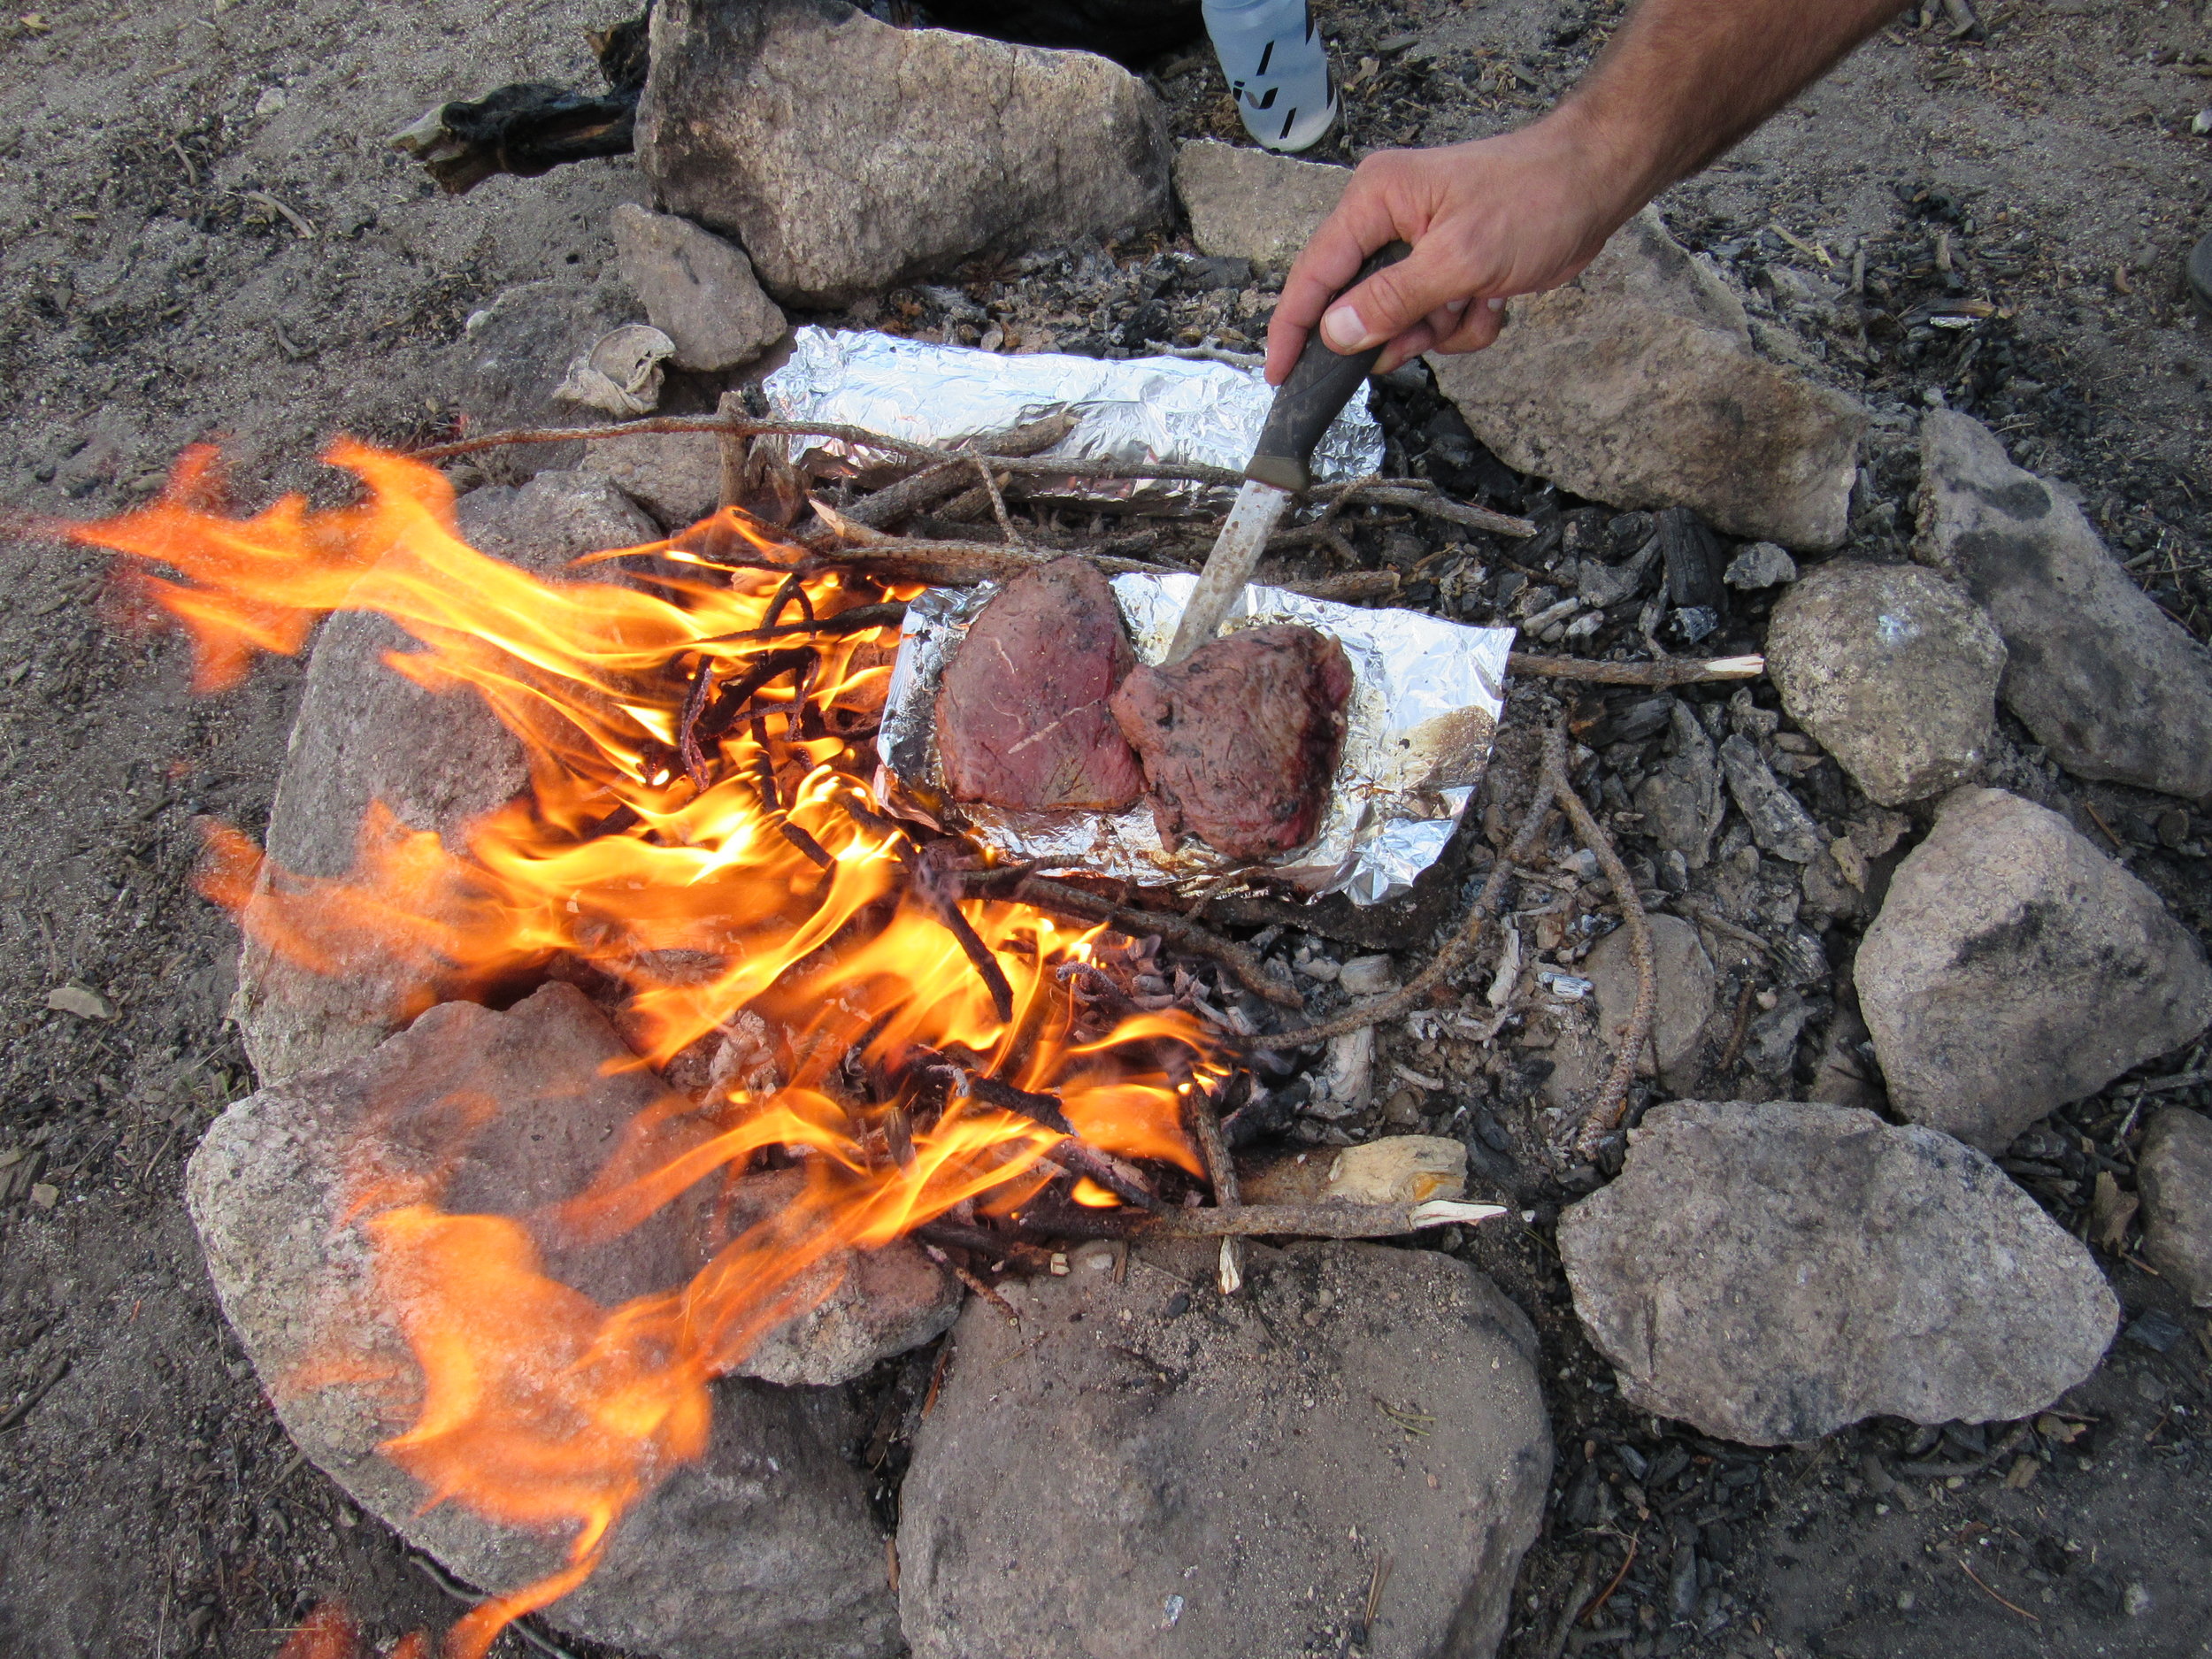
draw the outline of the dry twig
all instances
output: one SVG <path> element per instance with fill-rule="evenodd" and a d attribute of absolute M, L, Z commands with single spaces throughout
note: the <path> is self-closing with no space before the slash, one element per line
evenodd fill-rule
<path fill-rule="evenodd" d="M 1217 1207 L 1226 1211 L 1241 1207 L 1238 1175 L 1211 1099 L 1202 1089 L 1194 1088 L 1187 1098 L 1191 1127 L 1214 1190 Z M 1242 1248 L 1237 1237 L 1224 1237 L 1218 1260 L 1218 1282 L 1223 1295 L 1235 1294 L 1242 1284 Z"/>
<path fill-rule="evenodd" d="M 1608 662 L 1560 656 L 1544 656 L 1514 652 L 1509 657 L 1508 672 L 1526 677 L 1558 679 L 1588 683 L 1664 687 L 1685 684 L 1755 678 L 1765 673 L 1765 659 L 1758 655 L 1715 659 L 1672 659 L 1656 663 Z"/>
<path fill-rule="evenodd" d="M 1505 1213 L 1503 1207 L 1430 1199 L 1420 1203 L 1365 1204 L 1336 1202 L 1170 1210 L 1139 1225 L 1145 1236 L 1197 1239 L 1248 1236 L 1279 1236 L 1352 1240 L 1396 1236 L 1434 1225 L 1474 1224 Z"/>
<path fill-rule="evenodd" d="M 1256 1047 L 1279 1051 L 1317 1043 L 1360 1028 L 1392 1020 L 1426 1004 L 1432 993 L 1472 958 L 1512 865 L 1528 856 L 1554 808 L 1548 794 L 1540 786 L 1509 848 L 1496 859 L 1458 934 L 1445 942 L 1428 966 L 1400 990 L 1361 1004 L 1333 1018 L 1286 1033 L 1266 1034 L 1256 1040 Z"/>
<path fill-rule="evenodd" d="M 1302 999 L 1294 987 L 1268 975 L 1258 957 L 1246 947 L 1225 938 L 1177 913 L 1146 910 L 1117 902 L 1068 881 L 1024 873 L 1008 895 L 1018 901 L 1094 922 L 1105 921 L 1134 938 L 1156 933 L 1183 949 L 1217 961 L 1248 989 L 1279 1005 L 1303 1010 Z M 989 887 L 988 877 L 1004 872 L 986 872 L 977 886 Z"/>
<path fill-rule="evenodd" d="M 1542 777 L 1581 843 L 1595 855 L 1620 908 L 1637 979 L 1637 998 L 1609 1071 L 1579 1135 L 1578 1149 L 1585 1158 L 1594 1157 L 1599 1142 L 1617 1125 L 1624 1114 L 1635 1067 L 1649 1038 L 1655 1005 L 1655 973 L 1649 926 L 1633 881 L 1606 833 L 1572 787 L 1567 774 L 1567 740 L 1563 718 L 1547 733 Z"/>

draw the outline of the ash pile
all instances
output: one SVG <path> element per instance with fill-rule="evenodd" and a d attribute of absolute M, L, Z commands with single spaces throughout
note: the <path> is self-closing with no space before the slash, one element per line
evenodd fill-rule
<path fill-rule="evenodd" d="M 1181 1010 L 1238 1057 L 1204 1105 L 1221 1142 L 1202 1180 L 1139 1170 L 1166 1215 L 1071 1202 L 1072 1168 L 1032 1228 L 964 1220 L 841 1260 L 806 1312 L 764 1333 L 717 1395 L 706 1450 L 625 1519 L 597 1571 L 538 1616 L 557 1628 L 652 1653 L 1490 1652 L 1509 1631 L 1552 1643 L 1617 1594 L 1659 1652 L 1737 1621 L 1722 1545 L 1747 1449 L 1803 1443 L 1871 1417 L 1900 1420 L 1912 1456 L 1979 1436 L 1983 1469 L 2031 1480 L 2073 1440 L 2063 1407 L 2123 1324 L 2101 1260 L 2139 1251 L 2182 1301 L 2212 1306 L 2212 1150 L 2200 1040 L 2212 1010 L 2189 866 L 2206 856 L 2212 663 L 2133 583 L 2062 488 L 2013 465 L 1988 428 L 1938 406 L 1905 431 L 1758 342 L 1740 293 L 1645 215 L 1570 288 L 1521 303 L 1492 351 L 1404 369 L 1375 388 L 1385 476 L 1326 490 L 1270 551 L 1282 588 L 1521 633 L 1492 758 L 1451 839 L 1407 892 L 1366 904 L 1250 882 L 1145 891 L 1016 870 L 1001 891 L 1114 929 L 1085 994 L 1116 1010 Z M 472 541 L 541 569 L 618 547 L 672 549 L 723 507 L 879 583 L 1006 581 L 1071 554 L 1110 574 L 1193 570 L 1217 524 L 1202 503 L 1070 495 L 1044 461 L 1073 418 L 1053 411 L 952 456 L 794 449 L 762 387 L 792 320 L 998 353 L 1231 360 L 1257 346 L 1282 269 L 1341 187 L 1340 171 L 1201 142 L 1171 156 L 1139 82 L 1096 59 L 1023 85 L 1033 142 L 1111 149 L 1051 204 L 860 180 L 899 215 L 795 208 L 750 114 L 698 91 L 774 63 L 780 12 L 736 42 L 726 13 L 662 9 L 640 158 L 667 212 L 619 211 L 622 285 L 539 284 L 500 297 L 456 350 L 457 396 L 476 426 L 563 428 L 674 415 L 676 423 L 469 449 L 449 466 Z M 465 1088 L 560 1108 L 478 1143 L 449 1197 L 557 1202 L 591 1181 L 608 1141 L 661 1096 L 791 1074 L 791 1034 L 753 1015 L 649 1077 L 628 1069 L 621 1010 L 555 981 L 497 1010 L 456 1002 L 405 1021 L 374 970 L 305 977 L 265 953 L 250 963 L 241 1012 L 265 1092 L 233 1110 L 194 1160 L 193 1205 L 226 1303 L 305 1451 L 367 1506 L 468 1582 L 503 1591 L 559 1570 L 560 1541 L 425 1496 L 377 1448 L 394 1432 L 389 1400 L 283 1386 L 333 1318 L 375 1319 L 365 1258 L 339 1225 L 346 1138 L 370 1123 L 400 1167 L 409 1111 Z M 449 836 L 525 787 L 520 762 L 484 711 L 395 676 L 378 626 L 341 618 L 319 643 L 268 850 L 309 876 L 342 872 L 368 803 Z M 1578 1528 L 1698 1492 L 1655 1549 L 1537 1611 L 1514 1602 L 1516 1571 L 1549 1509 Z M 697 1219 L 674 1210 L 561 1271 L 602 1304 L 681 1282 Z M 905 34 L 854 15 L 838 27 L 856 72 L 818 75 L 823 98 L 879 81 L 886 53 L 981 83 L 1006 49 Z M 1627 1488 L 1563 1445 L 1628 1412 L 1674 1425 Z M 1470 1198 L 1493 1217 L 1356 1243 L 1317 1218 Z M 1172 1236 L 1183 1199 L 1279 1216 L 1239 1240 Z M 772 1214 L 791 1177 L 763 1160 L 743 1200 Z M 2127 1329 L 2154 1348 L 2183 1328 L 2154 1309 Z"/>

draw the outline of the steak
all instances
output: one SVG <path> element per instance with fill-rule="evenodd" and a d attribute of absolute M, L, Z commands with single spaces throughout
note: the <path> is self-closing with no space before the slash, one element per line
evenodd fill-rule
<path fill-rule="evenodd" d="M 935 707 L 939 751 L 946 784 L 954 797 L 1018 810 L 1122 810 L 1136 802 L 1144 786 L 1135 757 L 1118 727 L 1108 699 L 1137 662 L 1111 590 L 1095 565 L 1068 557 L 1015 579 L 983 606 L 942 677 Z"/>
<path fill-rule="evenodd" d="M 1353 674 L 1340 644 L 1310 627 L 1271 626 L 1244 630 L 1205 643 L 1173 667 L 1135 667 L 1112 698 L 1114 717 L 1141 763 L 1163 841 L 1171 848 L 1191 833 L 1229 857 L 1256 859 L 1290 849 L 1311 839 L 1320 820 L 1341 747 Z"/>

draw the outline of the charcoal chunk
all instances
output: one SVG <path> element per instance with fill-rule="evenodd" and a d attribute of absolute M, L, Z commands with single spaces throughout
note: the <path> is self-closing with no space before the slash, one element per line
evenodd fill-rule
<path fill-rule="evenodd" d="M 1028 810 L 1084 810 L 1116 811 L 1133 804 L 1144 787 L 1136 758 L 1117 725 L 1108 700 L 1137 662 L 1110 586 L 1094 565 L 1069 557 L 1016 579 L 983 607 L 944 674 L 935 705 L 939 748 L 946 785 L 955 798 Z"/>
<path fill-rule="evenodd" d="M 1113 696 L 1113 713 L 1141 760 L 1163 840 L 1172 845 L 1189 833 L 1231 857 L 1262 858 L 1298 847 L 1311 838 L 1319 822 L 1342 742 L 1353 672 L 1340 646 L 1330 637 L 1302 626 L 1274 626 L 1244 630 L 1209 642 L 1171 668 L 1137 667 Z"/>

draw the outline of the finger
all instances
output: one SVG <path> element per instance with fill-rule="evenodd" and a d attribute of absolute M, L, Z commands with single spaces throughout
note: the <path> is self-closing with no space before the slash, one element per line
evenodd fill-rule
<path fill-rule="evenodd" d="M 1502 297 L 1478 301 L 1469 307 L 1455 328 L 1440 332 L 1439 342 L 1431 349 L 1440 354 L 1453 355 L 1483 349 L 1495 342 L 1506 321 L 1505 302 Z"/>
<path fill-rule="evenodd" d="M 1337 206 L 1293 265 L 1270 325 L 1265 379 L 1271 384 L 1280 384 L 1294 364 L 1307 336 L 1334 298 L 1353 281 L 1368 255 L 1394 239 L 1413 240 L 1425 229 L 1425 225 L 1400 225 L 1390 199 L 1386 170 L 1357 172 Z"/>
<path fill-rule="evenodd" d="M 1403 364 L 1432 349 L 1438 337 L 1438 330 L 1429 319 L 1424 319 L 1387 343 L 1378 358 L 1372 372 L 1376 374 L 1386 374 Z"/>
<path fill-rule="evenodd" d="M 1453 300 L 1464 301 L 1479 285 L 1480 274 L 1471 270 L 1459 249 L 1447 249 L 1440 235 L 1417 242 L 1407 258 L 1374 274 L 1328 307 L 1319 324 L 1324 341 L 1334 350 L 1348 355 L 1395 338 Z"/>

